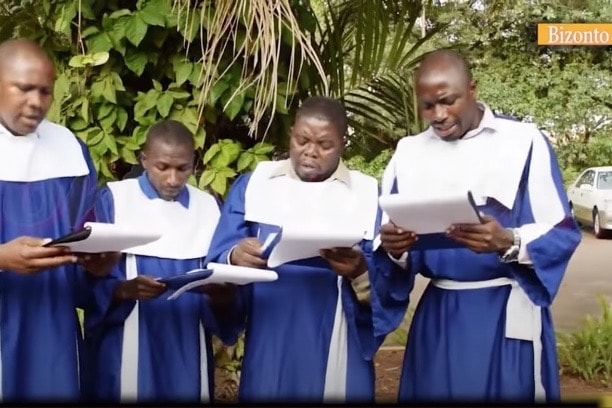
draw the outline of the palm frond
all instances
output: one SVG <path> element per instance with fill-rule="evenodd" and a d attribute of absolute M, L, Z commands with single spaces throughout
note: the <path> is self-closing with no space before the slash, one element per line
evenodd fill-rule
<path fill-rule="evenodd" d="M 251 134 L 257 137 L 260 122 L 265 118 L 269 121 L 263 133 L 265 134 L 273 120 L 281 81 L 286 83 L 285 97 L 290 97 L 297 87 L 297 81 L 306 62 L 313 66 L 320 79 L 323 90 L 327 93 L 328 83 L 324 69 L 313 46 L 300 27 L 296 17 L 293 13 L 290 0 L 257 0 L 243 1 L 227 0 L 205 1 L 195 8 L 191 4 L 191 0 L 174 0 L 174 7 L 178 14 L 198 15 L 201 25 L 200 46 L 202 50 L 201 81 L 199 106 L 201 113 L 206 105 L 209 92 L 220 79 L 235 65 L 241 66 L 240 84 L 235 90 L 225 107 L 229 105 L 235 97 L 245 93 L 247 89 L 253 88 L 254 92 L 250 130 Z M 282 52 L 288 53 L 287 73 L 281 72 Z M 178 19 L 186 23 L 179 24 L 179 30 L 186 32 L 190 26 L 189 19 Z M 228 55 L 232 57 L 225 67 L 220 66 L 223 57 Z"/>

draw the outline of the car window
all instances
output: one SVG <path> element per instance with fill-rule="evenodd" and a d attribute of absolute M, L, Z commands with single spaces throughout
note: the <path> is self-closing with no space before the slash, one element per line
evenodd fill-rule
<path fill-rule="evenodd" d="M 612 190 L 612 171 L 602 171 L 604 172 L 599 172 L 597 178 L 597 188 L 603 190 Z"/>
<path fill-rule="evenodd" d="M 590 170 L 592 171 L 587 171 L 583 176 L 582 175 L 578 181 L 577 180 L 576 186 L 579 187 L 584 184 L 588 184 L 592 186 L 594 183 L 594 171 Z"/>

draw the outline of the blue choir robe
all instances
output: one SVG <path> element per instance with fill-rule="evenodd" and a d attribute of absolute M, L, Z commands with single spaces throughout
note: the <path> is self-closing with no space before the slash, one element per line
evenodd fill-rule
<path fill-rule="evenodd" d="M 87 275 L 76 265 L 67 265 L 28 276 L 7 270 L 0 273 L 0 399 L 4 402 L 77 402 L 80 395 L 78 353 L 82 339 L 76 312 L 76 307 L 85 307 Z M 0 124 L 0 242 L 4 243 L 24 235 L 45 238 L 55 238 L 81 228 L 86 221 L 92 221 L 94 203 L 97 192 L 96 172 L 85 145 L 64 127 L 44 120 L 33 134 L 22 136 L 14 136 Z"/>
<path fill-rule="evenodd" d="M 234 343 L 243 326 L 229 315 L 221 321 L 215 318 L 204 293 L 188 292 L 173 300 L 168 300 L 169 290 L 153 300 L 113 302 L 113 293 L 118 282 L 132 279 L 141 274 L 162 278 L 173 277 L 205 266 L 205 257 L 220 214 L 218 204 L 213 196 L 186 185 L 175 201 L 165 201 L 160 198 L 150 183 L 146 172 L 138 178 L 109 183 L 101 192 L 96 208 L 97 218 L 101 221 L 133 226 L 135 228 L 152 228 L 162 233 L 162 237 L 155 242 L 126 250 L 109 278 L 98 280 L 93 286 L 95 306 L 85 312 L 85 398 L 89 401 L 124 402 L 180 402 L 199 403 L 210 402 L 213 397 L 214 362 L 211 339 L 213 334 L 228 344 Z"/>
<path fill-rule="evenodd" d="M 382 193 L 427 194 L 448 191 L 474 192 L 480 212 L 495 217 L 504 228 L 518 228 L 522 243 L 517 262 L 502 263 L 496 253 L 476 253 L 466 248 L 427 249 L 425 245 L 417 246 L 396 263 L 379 247 L 375 255 L 379 272 L 373 285 L 380 301 L 374 307 L 377 334 L 388 333 L 399 325 L 404 316 L 416 272 L 431 279 L 416 309 L 409 331 L 399 391 L 399 401 L 461 401 L 465 402 L 530 401 L 556 401 L 560 395 L 555 336 L 549 308 L 556 294 L 571 256 L 581 240 L 581 235 L 571 216 L 555 154 L 548 142 L 535 126 L 495 116 L 484 106 L 485 112 L 480 126 L 457 142 L 443 142 L 430 129 L 419 135 L 402 139 L 384 175 Z"/>
<path fill-rule="evenodd" d="M 312 403 L 349 401 L 373 403 L 374 399 L 374 370 L 372 357 L 381 341 L 374 338 L 370 305 L 359 302 L 350 282 L 334 273 L 323 258 L 316 257 L 283 264 L 274 269 L 278 274 L 278 281 L 243 286 L 247 317 L 244 354 L 239 391 L 239 402 L 308 402 Z M 326 181 L 318 183 L 305 183 L 298 180 L 288 161 L 260 162 L 254 172 L 239 177 L 231 188 L 212 242 L 209 254 L 211 261 L 226 263 L 231 249 L 246 237 L 257 237 L 263 242 L 269 234 L 296 217 L 310 224 L 325 221 L 332 229 L 345 214 L 353 222 L 362 224 L 367 237 L 360 244 L 370 267 L 371 265 L 371 248 L 376 222 L 378 187 L 376 180 L 357 172 L 349 171 L 341 162 L 336 172 Z"/>

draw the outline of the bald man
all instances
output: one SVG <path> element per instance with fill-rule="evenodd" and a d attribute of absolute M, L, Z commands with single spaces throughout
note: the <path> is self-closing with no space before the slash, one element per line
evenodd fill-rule
<path fill-rule="evenodd" d="M 53 64 L 45 52 L 35 43 L 25 40 L 10 40 L 0 44 L 0 209 L 0 353 L 0 397 L 3 402 L 76 401 L 79 397 L 79 373 L 78 350 L 81 339 L 75 308 L 86 306 L 85 288 L 87 279 L 108 274 L 114 259 L 97 256 L 82 258 L 64 248 L 44 248 L 45 239 L 59 236 L 81 227 L 91 214 L 96 194 L 96 172 L 86 148 L 67 128 L 44 120 L 51 103 L 55 76 Z M 79 264 L 83 265 L 88 273 L 84 273 Z"/>
<path fill-rule="evenodd" d="M 580 233 L 571 216 L 555 154 L 548 142 L 535 125 L 497 116 L 476 98 L 476 86 L 465 59 L 455 51 L 439 50 L 424 56 L 416 74 L 419 114 L 431 125 L 423 133 L 401 139 L 383 177 L 382 194 L 397 193 L 414 196 L 473 193 L 483 220 L 478 224 L 449 225 L 447 231 L 436 235 L 417 236 L 413 231 L 404 231 L 390 222 L 383 222 L 380 232 L 381 245 L 375 254 L 380 274 L 374 285 L 380 302 L 375 311 L 378 335 L 393 330 L 404 317 L 415 275 L 419 273 L 431 280 L 416 309 L 409 332 L 399 394 L 399 401 L 519 402 L 554 401 L 560 397 L 555 337 L 549 308 L 557 292 L 569 261 L 581 239 Z"/>

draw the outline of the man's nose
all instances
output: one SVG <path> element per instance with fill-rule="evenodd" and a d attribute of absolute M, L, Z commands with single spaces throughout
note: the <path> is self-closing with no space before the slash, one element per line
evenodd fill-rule
<path fill-rule="evenodd" d="M 29 106 L 37 109 L 41 109 L 43 104 L 44 97 L 41 92 L 37 90 L 32 90 L 34 91 L 29 92 L 27 101 Z"/>
<path fill-rule="evenodd" d="M 179 186 L 181 182 L 179 172 L 174 170 L 169 173 L 167 181 L 170 186 L 175 187 Z"/>
<path fill-rule="evenodd" d="M 448 116 L 448 112 L 446 108 L 440 105 L 435 105 L 434 110 L 434 120 L 437 122 L 444 122 Z"/>
<path fill-rule="evenodd" d="M 318 156 L 318 152 L 317 147 L 313 144 L 311 143 L 307 145 L 305 150 L 305 154 L 310 157 L 316 157 Z"/>

